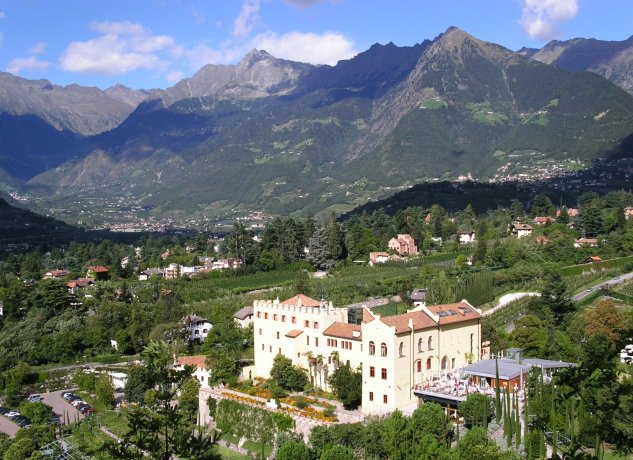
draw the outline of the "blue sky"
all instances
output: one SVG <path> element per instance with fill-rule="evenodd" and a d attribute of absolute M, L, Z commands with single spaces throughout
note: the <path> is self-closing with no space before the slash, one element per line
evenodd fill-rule
<path fill-rule="evenodd" d="M 165 88 L 194 73 L 205 63 L 224 64 L 236 63 L 252 48 L 265 49 L 277 57 L 317 64 L 334 64 L 340 59 L 347 59 L 377 43 L 392 42 L 402 47 L 436 37 L 450 26 L 456 26 L 483 40 L 494 42 L 515 50 L 523 46 L 540 47 L 550 40 L 580 37 L 608 40 L 624 40 L 633 34 L 633 1 L 627 0 L 309 0 L 0 0 L 0 69 L 28 79 L 46 78 L 54 83 L 64 85 L 75 83 L 104 89 L 117 83 L 136 88 Z"/>

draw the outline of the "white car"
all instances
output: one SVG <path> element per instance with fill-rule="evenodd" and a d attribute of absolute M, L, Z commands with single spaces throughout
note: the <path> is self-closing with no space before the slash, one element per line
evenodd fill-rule
<path fill-rule="evenodd" d="M 626 364 L 630 364 L 633 363 L 633 344 L 628 344 L 621 350 L 620 355 L 620 361 Z"/>
<path fill-rule="evenodd" d="M 17 411 L 11 411 L 6 414 L 6 416 L 9 418 L 11 418 L 19 416 L 21 414 Z"/>

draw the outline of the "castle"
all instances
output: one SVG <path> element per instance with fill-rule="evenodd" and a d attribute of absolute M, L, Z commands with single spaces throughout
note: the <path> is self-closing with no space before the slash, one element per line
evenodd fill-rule
<path fill-rule="evenodd" d="M 308 370 L 310 380 L 313 385 L 326 389 L 328 378 L 339 364 L 362 369 L 363 383 L 362 410 L 364 415 L 388 413 L 396 409 L 406 411 L 417 404 L 414 388 L 443 373 L 447 373 L 481 359 L 481 313 L 465 300 L 454 304 L 427 306 L 423 303 L 403 314 L 382 317 L 366 307 L 359 309 L 336 308 L 329 302 L 316 300 L 301 294 L 284 301 L 254 301 L 253 306 L 255 361 L 254 376 L 268 378 L 275 356 L 281 354 L 291 359 L 293 363 Z"/>

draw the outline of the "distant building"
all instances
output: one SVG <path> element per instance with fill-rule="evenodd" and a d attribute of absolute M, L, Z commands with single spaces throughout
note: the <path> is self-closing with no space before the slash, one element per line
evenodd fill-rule
<path fill-rule="evenodd" d="M 513 222 L 510 226 L 510 233 L 518 238 L 529 237 L 532 233 L 533 229 L 531 225 L 518 222 Z"/>
<path fill-rule="evenodd" d="M 545 225 L 549 223 L 555 223 L 556 221 L 557 220 L 553 217 L 547 216 L 541 217 L 543 216 L 538 216 L 533 219 L 533 223 L 537 225 Z"/>
<path fill-rule="evenodd" d="M 594 238 L 581 238 L 574 241 L 574 247 L 579 248 L 585 246 L 593 247 L 597 247 L 598 245 L 598 240 Z"/>
<path fill-rule="evenodd" d="M 625 219 L 628 220 L 632 217 L 633 217 L 633 207 L 627 207 L 624 209 Z"/>
<path fill-rule="evenodd" d="M 248 327 L 253 323 L 253 319 L 254 311 L 252 306 L 246 306 L 236 312 L 233 316 L 234 320 L 238 326 L 244 329 Z"/>
<path fill-rule="evenodd" d="M 459 242 L 463 244 L 470 244 L 475 242 L 475 231 L 471 230 L 467 230 L 465 231 L 461 231 L 459 234 Z"/>
<path fill-rule="evenodd" d="M 388 246 L 390 250 L 392 250 L 401 256 L 408 255 L 414 255 L 418 253 L 418 249 L 416 245 L 415 246 L 415 241 L 410 234 L 398 234 L 397 237 L 393 238 L 388 242 Z"/>
<path fill-rule="evenodd" d="M 91 278 L 97 280 L 107 280 L 108 278 L 109 270 L 105 266 L 98 265 L 94 266 L 89 266 L 87 270 L 87 278 Z"/>
<path fill-rule="evenodd" d="M 67 287 L 70 294 L 77 295 L 80 289 L 86 288 L 95 284 L 94 278 L 80 278 L 76 280 L 71 280 L 67 282 Z"/>
<path fill-rule="evenodd" d="M 67 270 L 59 269 L 57 270 L 53 270 L 45 273 L 43 277 L 43 279 L 54 279 L 61 278 L 65 277 L 69 275 L 69 273 Z"/>
<path fill-rule="evenodd" d="M 370 252 L 369 255 L 369 265 L 372 266 L 384 263 L 388 261 L 390 256 L 387 252 Z"/>
<path fill-rule="evenodd" d="M 207 336 L 209 332 L 213 327 L 211 323 L 206 319 L 193 314 L 186 316 L 183 320 L 184 325 L 188 332 L 188 337 L 190 342 L 195 343 L 202 343 Z"/>
<path fill-rule="evenodd" d="M 157 268 L 149 268 L 139 273 L 139 277 L 137 278 L 141 281 L 144 281 L 149 279 L 153 277 L 158 278 L 164 278 L 165 274 L 163 269 Z"/>

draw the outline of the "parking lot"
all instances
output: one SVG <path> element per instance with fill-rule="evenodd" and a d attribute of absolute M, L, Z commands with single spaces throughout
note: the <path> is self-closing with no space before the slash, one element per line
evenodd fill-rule
<path fill-rule="evenodd" d="M 71 423 L 83 419 L 84 415 L 63 398 L 62 394 L 70 390 L 61 390 L 49 393 L 42 393 L 43 401 L 46 404 L 52 407 L 54 412 L 61 415 L 61 422 L 64 424 L 66 420 L 65 413 L 68 413 L 68 421 Z"/>
<path fill-rule="evenodd" d="M 19 429 L 19 426 L 15 423 L 6 417 L 4 416 L 0 416 L 0 432 L 6 433 L 7 434 L 12 437 L 16 434 Z"/>

